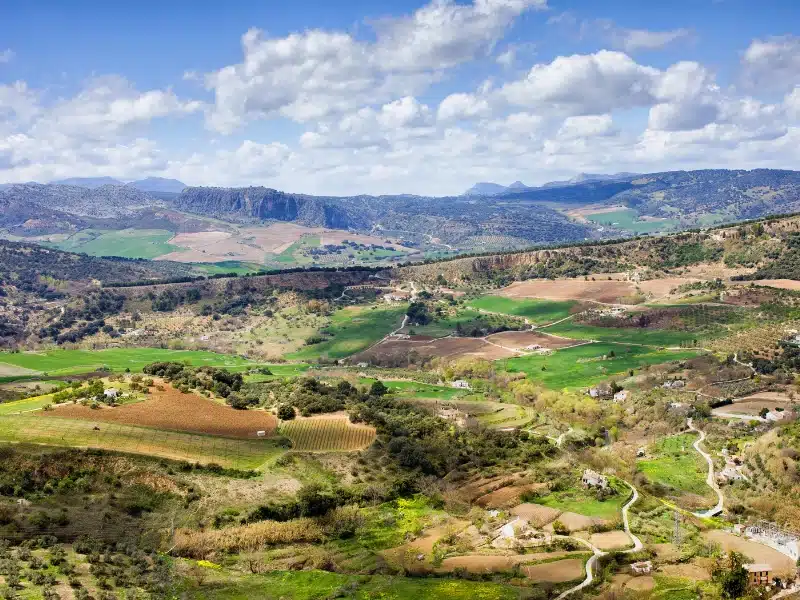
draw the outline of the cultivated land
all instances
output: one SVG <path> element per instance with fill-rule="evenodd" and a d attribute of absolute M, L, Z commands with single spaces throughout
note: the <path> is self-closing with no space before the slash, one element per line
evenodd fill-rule
<path fill-rule="evenodd" d="M 69 418 L 120 423 L 128 425 L 137 425 L 171 431 L 179 431 L 236 438 L 257 439 L 257 431 L 263 431 L 270 436 L 277 427 L 277 422 L 273 414 L 263 411 L 238 411 L 191 393 L 181 393 L 169 384 L 161 385 L 165 390 L 154 389 L 144 401 L 118 407 L 94 409 L 79 405 L 63 405 L 42 413 L 43 417 Z"/>
<path fill-rule="evenodd" d="M 481 310 L 526 318 L 531 323 L 540 324 L 551 323 L 568 317 L 574 310 L 577 304 L 576 302 L 557 302 L 541 300 L 516 300 L 501 296 L 485 296 L 468 302 L 468 306 Z"/>
<path fill-rule="evenodd" d="M 283 423 L 280 428 L 280 433 L 292 440 L 292 450 L 321 452 L 361 450 L 370 446 L 375 439 L 376 433 L 373 427 L 351 424 L 347 415 L 326 415 L 321 417 L 301 418 Z"/>

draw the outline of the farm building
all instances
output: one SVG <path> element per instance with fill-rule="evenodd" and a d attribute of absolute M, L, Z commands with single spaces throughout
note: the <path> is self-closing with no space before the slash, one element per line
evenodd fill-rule
<path fill-rule="evenodd" d="M 365 362 L 360 362 L 356 365 L 360 368 L 365 368 L 369 367 L 369 364 Z"/>
<path fill-rule="evenodd" d="M 776 422 L 784 419 L 787 415 L 786 411 L 780 411 L 777 410 L 773 411 L 768 411 L 765 417 L 768 421 Z"/>
<path fill-rule="evenodd" d="M 744 567 L 748 573 L 749 584 L 754 587 L 770 585 L 772 566 L 765 563 L 754 563 L 752 564 L 745 564 Z"/>
<path fill-rule="evenodd" d="M 642 562 L 631 563 L 631 571 L 636 575 L 646 575 L 651 573 L 653 566 L 651 561 L 640 561 Z"/>
<path fill-rule="evenodd" d="M 617 402 L 625 401 L 627 399 L 628 393 L 625 389 L 620 391 L 616 392 L 613 397 L 614 401 Z"/>
<path fill-rule="evenodd" d="M 114 388 L 111 388 L 104 390 L 104 395 L 106 399 L 117 399 L 119 395 L 118 390 Z"/>
<path fill-rule="evenodd" d="M 661 385 L 665 389 L 680 389 L 685 387 L 686 383 L 684 380 L 676 379 L 678 380 L 672 380 L 666 381 Z"/>
<path fill-rule="evenodd" d="M 594 387 L 590 388 L 586 391 L 588 395 L 593 398 L 608 398 L 612 396 L 612 390 L 610 385 L 606 383 L 602 383 Z"/>
<path fill-rule="evenodd" d="M 590 469 L 586 469 L 583 474 L 582 479 L 583 485 L 588 488 L 594 488 L 605 489 L 609 487 L 608 479 L 604 476 Z"/>
<path fill-rule="evenodd" d="M 523 349 L 533 351 L 542 349 L 542 346 L 539 344 L 532 344 L 527 346 Z"/>
<path fill-rule="evenodd" d="M 456 380 L 451 383 L 451 387 L 461 389 L 470 389 L 470 383 L 464 380 Z"/>

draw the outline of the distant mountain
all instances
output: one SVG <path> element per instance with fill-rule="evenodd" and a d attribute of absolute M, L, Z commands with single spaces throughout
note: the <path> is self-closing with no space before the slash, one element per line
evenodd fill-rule
<path fill-rule="evenodd" d="M 466 191 L 463 195 L 468 196 L 490 196 L 507 191 L 507 187 L 502 185 L 490 182 L 478 182 Z"/>
<path fill-rule="evenodd" d="M 567 180 L 549 182 L 542 185 L 542 188 L 560 187 L 596 181 L 615 181 L 638 177 L 637 173 L 620 172 L 612 174 L 600 174 L 580 173 Z"/>
<path fill-rule="evenodd" d="M 130 182 L 126 185 L 145 192 L 156 192 L 171 193 L 178 194 L 188 186 L 179 180 L 157 177 L 149 177 L 144 179 Z"/>
<path fill-rule="evenodd" d="M 523 190 L 529 188 L 525 184 L 520 181 L 515 181 L 515 182 L 508 186 L 506 190 Z"/>
<path fill-rule="evenodd" d="M 135 215 L 139 210 L 160 204 L 158 200 L 146 193 L 124 185 L 104 185 L 93 188 L 71 185 L 30 183 L 32 184 L 17 184 L 0 191 L 0 202 L 11 210 L 18 206 L 25 209 L 38 207 L 41 211 L 55 211 L 81 217 L 108 219 Z M 18 211 L 22 215 L 25 211 Z"/>
<path fill-rule="evenodd" d="M 105 176 L 107 177 L 85 178 L 77 177 L 73 178 L 69 178 L 52 182 L 52 184 L 60 185 L 77 186 L 92 189 L 107 185 L 112 185 L 119 186 L 124 185 L 123 182 L 114 178 Z"/>

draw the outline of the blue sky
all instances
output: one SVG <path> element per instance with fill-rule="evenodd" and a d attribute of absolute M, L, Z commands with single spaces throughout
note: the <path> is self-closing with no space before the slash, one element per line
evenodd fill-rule
<path fill-rule="evenodd" d="M 115 3 L 74 0 L 70 2 L 7 1 L 0 8 L 0 181 L 47 181 L 70 176 L 108 175 L 129 180 L 149 175 L 175 177 L 197 185 L 260 185 L 318 194 L 387 193 L 453 194 L 478 180 L 537 184 L 582 172 L 651 171 L 713 167 L 794 167 L 798 162 L 800 98 L 800 3 L 789 0 L 676 0 L 671 2 L 522 0 L 347 2 L 192 2 L 181 0 Z"/>

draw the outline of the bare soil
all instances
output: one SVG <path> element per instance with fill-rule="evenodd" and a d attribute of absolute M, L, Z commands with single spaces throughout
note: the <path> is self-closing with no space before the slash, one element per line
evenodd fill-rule
<path fill-rule="evenodd" d="M 557 519 L 562 512 L 557 509 L 536 504 L 530 503 L 524 503 L 515 507 L 510 511 L 515 515 L 523 519 L 528 521 L 531 526 L 535 528 L 540 528 Z"/>
<path fill-rule="evenodd" d="M 587 530 L 593 525 L 606 523 L 606 521 L 602 519 L 590 517 L 572 512 L 563 512 L 558 518 L 570 532 L 577 531 Z M 545 527 L 545 530 L 552 531 L 552 523 Z"/>
<path fill-rule="evenodd" d="M 669 564 L 661 566 L 660 570 L 662 574 L 668 577 L 684 578 L 699 581 L 709 581 L 711 578 L 708 568 L 696 563 L 685 563 L 681 564 Z"/>
<path fill-rule="evenodd" d="M 590 543 L 602 550 L 622 549 L 632 546 L 632 541 L 626 532 L 617 530 L 607 532 L 592 534 L 589 539 Z"/>
<path fill-rule="evenodd" d="M 507 508 L 519 504 L 521 495 L 527 492 L 545 488 L 547 484 L 539 483 L 529 484 L 517 486 L 507 486 L 479 497 L 474 503 L 484 508 L 493 509 Z"/>
<path fill-rule="evenodd" d="M 235 438 L 257 438 L 257 431 L 266 431 L 269 436 L 276 430 L 277 422 L 273 415 L 264 411 L 246 410 L 238 410 L 219 404 L 193 393 L 184 394 L 168 384 L 164 384 L 164 391 L 159 391 L 154 388 L 150 396 L 144 401 L 117 407 L 93 409 L 77 404 L 61 405 L 49 411 L 35 413 L 45 417 L 50 416 L 119 423 L 167 430 L 214 435 Z"/>
<path fill-rule="evenodd" d="M 491 335 L 487 337 L 488 341 L 507 347 L 520 350 L 532 345 L 537 344 L 547 349 L 558 349 L 573 346 L 582 342 L 581 340 L 576 340 L 552 336 L 537 332 L 531 331 L 509 331 Z"/>
<path fill-rule="evenodd" d="M 512 298 L 535 298 L 555 300 L 585 300 L 610 304 L 618 303 L 621 299 L 636 293 L 635 285 L 630 281 L 606 280 L 601 280 L 595 275 L 596 280 L 572 279 L 540 280 L 532 280 L 514 283 L 500 291 L 500 295 Z"/>
<path fill-rule="evenodd" d="M 639 592 L 645 592 L 653 590 L 655 586 L 655 579 L 651 576 L 641 576 L 639 577 L 635 577 L 629 580 L 624 584 L 624 588 L 628 590 L 633 590 Z"/>
<path fill-rule="evenodd" d="M 368 350 L 355 356 L 352 360 L 356 362 L 363 361 L 384 364 L 388 362 L 401 362 L 412 351 L 423 357 L 453 357 L 470 356 L 492 360 L 515 356 L 514 352 L 492 345 L 481 339 L 475 338 L 461 338 L 450 337 L 433 340 L 388 340 L 379 344 Z"/>
<path fill-rule="evenodd" d="M 728 551 L 739 551 L 755 563 L 766 563 L 770 564 L 776 574 L 788 572 L 795 568 L 794 562 L 787 556 L 769 547 L 746 539 L 721 530 L 711 530 L 703 534 L 703 538 L 719 543 L 723 550 Z"/>
<path fill-rule="evenodd" d="M 566 582 L 582 578 L 584 574 L 584 561 L 580 559 L 565 559 L 557 561 L 522 567 L 522 570 L 529 579 L 537 581 L 556 583 Z"/>
<path fill-rule="evenodd" d="M 789 290 L 800 290 L 800 281 L 785 279 L 776 279 L 768 280 L 755 280 L 746 282 L 746 286 L 752 284 L 759 286 L 765 286 Z"/>

